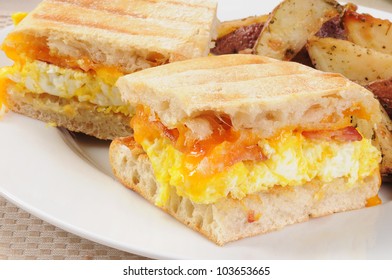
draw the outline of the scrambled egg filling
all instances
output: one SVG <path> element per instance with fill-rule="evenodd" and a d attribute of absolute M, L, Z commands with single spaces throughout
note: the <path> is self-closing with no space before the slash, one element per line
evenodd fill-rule
<path fill-rule="evenodd" d="M 206 176 L 197 171 L 197 166 L 189 164 L 188 156 L 175 148 L 170 140 L 164 137 L 158 137 L 153 140 L 146 138 L 140 143 L 150 159 L 156 177 L 159 184 L 159 193 L 156 201 L 156 205 L 164 205 L 168 198 L 170 186 L 175 186 L 178 194 L 189 198 L 193 201 L 199 203 L 212 203 L 221 198 L 229 196 L 236 199 L 240 199 L 249 194 L 268 189 L 278 185 L 284 187 L 302 185 L 313 180 L 319 180 L 323 182 L 329 182 L 338 178 L 345 178 L 348 187 L 372 174 L 376 170 L 381 159 L 380 152 L 372 145 L 370 140 L 364 138 L 359 141 L 344 142 L 331 140 L 314 140 L 306 138 L 299 132 L 283 132 L 278 137 L 260 140 L 258 144 L 268 159 L 261 161 L 241 161 L 227 167 L 221 172 Z M 218 149 L 223 143 L 213 149 Z"/>
<path fill-rule="evenodd" d="M 88 102 L 98 106 L 98 111 L 107 113 L 112 112 L 120 112 L 129 115 L 133 113 L 133 109 L 121 100 L 121 96 L 118 90 L 114 85 L 116 81 L 123 74 L 112 69 L 101 69 L 96 72 L 85 72 L 78 70 L 64 68 L 43 62 L 35 60 L 33 61 L 17 62 L 11 67 L 3 68 L 0 74 L 0 79 L 6 86 L 1 89 L 3 98 L 8 86 L 13 86 L 13 91 L 19 94 L 26 92 L 37 94 L 45 93 L 67 99 L 76 98 L 80 102 Z"/>

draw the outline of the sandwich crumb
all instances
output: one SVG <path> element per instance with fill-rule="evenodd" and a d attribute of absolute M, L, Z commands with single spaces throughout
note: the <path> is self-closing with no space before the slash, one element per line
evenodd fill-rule
<path fill-rule="evenodd" d="M 6 106 L 4 104 L 0 104 L 0 119 L 1 121 L 8 110 Z"/>
<path fill-rule="evenodd" d="M 248 210 L 247 221 L 248 223 L 252 223 L 259 220 L 261 216 L 261 214 L 259 213 L 256 214 L 254 210 Z"/>
<path fill-rule="evenodd" d="M 57 123 L 53 122 L 48 122 L 46 125 L 46 127 L 57 127 L 58 126 Z"/>

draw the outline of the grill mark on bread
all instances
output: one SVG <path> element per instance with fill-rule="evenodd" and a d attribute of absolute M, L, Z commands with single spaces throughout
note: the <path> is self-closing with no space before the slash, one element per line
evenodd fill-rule
<path fill-rule="evenodd" d="M 87 27 L 99 29 L 114 32 L 130 35 L 140 35 L 148 37 L 158 37 L 165 38 L 163 37 L 174 39 L 179 39 L 180 37 L 173 34 L 169 34 L 167 33 L 162 36 L 164 34 L 157 34 L 153 32 L 146 30 L 136 30 L 138 29 L 130 30 L 125 28 L 110 26 L 108 26 L 103 23 L 97 23 L 89 22 L 74 18 L 63 14 L 61 15 L 39 14 L 33 14 L 34 19 L 44 20 L 57 23 L 62 24 L 72 25 L 82 27 Z"/>
<path fill-rule="evenodd" d="M 235 58 L 233 59 L 227 59 L 223 61 L 220 61 L 219 65 L 202 64 L 196 69 L 191 69 L 187 67 L 184 68 L 181 63 L 174 66 L 169 64 L 165 66 L 169 66 L 171 67 L 166 67 L 166 71 L 161 71 L 158 73 L 152 69 L 145 69 L 142 74 L 144 80 L 152 78 L 161 78 L 173 76 L 183 73 L 185 71 L 189 71 L 191 72 L 201 70 L 206 70 L 206 71 L 210 70 L 214 71 L 225 68 L 232 67 L 241 67 L 241 65 L 255 64 L 255 65 L 260 64 L 265 65 L 279 62 L 278 61 L 270 58 L 254 55 L 250 55 L 246 61 L 245 60 L 239 65 Z M 135 73 L 133 77 L 137 77 L 141 74 Z M 226 56 L 224 55 L 220 56 L 215 57 L 217 58 L 221 58 Z"/>
<path fill-rule="evenodd" d="M 297 77 L 302 77 L 300 76 L 306 75 L 306 73 L 303 73 L 299 74 L 276 74 L 267 76 L 251 77 L 244 78 L 239 81 L 230 81 L 225 79 L 221 80 L 217 80 L 214 84 L 215 89 L 211 91 L 211 93 L 218 94 L 222 91 L 222 96 L 218 98 L 230 100 L 235 97 L 229 95 L 228 93 L 223 93 L 223 90 L 220 88 L 227 87 L 225 86 L 229 84 L 232 85 L 240 84 L 244 84 L 244 88 L 246 83 L 249 83 L 261 81 L 261 80 L 277 78 L 278 79 L 286 77 L 293 77 L 294 80 Z M 185 87 L 178 84 L 175 85 L 171 88 L 175 89 L 186 88 L 197 85 L 200 88 L 204 87 L 202 86 L 207 86 L 211 83 L 208 81 L 202 81 L 200 82 L 190 83 L 186 86 Z M 213 96 L 213 94 L 210 95 Z"/>
<path fill-rule="evenodd" d="M 103 65 L 121 65 L 124 72 L 128 73 L 160 64 L 188 59 L 208 55 L 210 44 L 216 25 L 215 0 L 197 1 L 191 2 L 215 8 L 207 12 L 205 9 L 194 9 L 185 7 L 181 10 L 173 6 L 165 4 L 164 0 L 154 5 L 147 3 L 142 0 L 107 0 L 99 1 L 79 0 L 83 3 L 89 3 L 94 6 L 102 6 L 114 9 L 122 9 L 126 12 L 166 17 L 172 17 L 177 20 L 184 19 L 188 21 L 192 20 L 207 21 L 202 24 L 196 24 L 152 18 L 141 18 L 119 15 L 100 10 L 91 10 L 61 1 L 72 1 L 70 0 L 45 0 L 25 18 L 12 34 L 20 34 L 12 40 L 7 40 L 5 44 L 11 49 L 20 49 L 19 53 L 36 52 L 34 48 L 22 49 L 31 45 L 28 40 L 25 44 L 23 37 L 28 35 L 34 38 L 43 39 L 43 48 L 36 48 L 46 57 L 45 51 L 48 46 L 49 50 L 48 54 L 54 57 L 67 57 L 80 59 L 82 55 L 84 59 Z M 77 69 L 81 61 L 72 61 L 71 64 L 76 64 Z M 90 65 L 81 65 L 88 70 Z"/>
<path fill-rule="evenodd" d="M 230 116 L 236 129 L 255 129 L 264 138 L 273 136 L 275 132 L 290 127 L 299 127 L 309 129 L 333 129 L 345 113 L 353 104 L 366 104 L 361 106 L 362 114 L 377 123 L 380 116 L 378 109 L 379 105 L 370 92 L 356 84 L 349 81 L 339 74 L 331 74 L 318 71 L 309 67 L 290 62 L 281 62 L 273 59 L 252 55 L 235 54 L 201 58 L 170 64 L 157 68 L 152 68 L 123 77 L 118 80 L 117 85 L 122 93 L 123 99 L 135 103 L 142 103 L 155 111 L 163 124 L 170 128 L 187 118 L 197 116 L 205 112 L 215 111 Z M 218 82 L 226 78 L 228 71 L 223 68 L 242 64 L 245 68 L 232 69 L 231 82 Z M 287 75 L 272 76 L 269 69 L 274 69 L 268 63 L 277 64 L 277 69 Z M 336 119 L 326 120 L 324 116 L 335 116 L 335 111 L 339 112 Z M 298 74 L 298 69 L 304 69 L 305 74 Z M 204 72 L 204 76 L 194 75 L 199 71 Z M 259 78 L 265 74 L 266 78 L 254 79 L 256 74 Z M 250 67 L 249 64 L 259 64 L 258 67 Z M 318 106 L 317 110 L 312 110 L 314 103 Z M 161 106 L 170 102 L 169 106 Z M 308 114 L 309 109 L 313 114 Z M 279 71 L 273 72 L 279 75 Z M 268 118 L 272 114 L 273 118 Z"/>
<path fill-rule="evenodd" d="M 166 86 L 172 88 L 181 88 L 185 85 L 190 86 L 196 85 L 200 87 L 210 84 L 210 80 L 204 78 L 208 76 L 214 79 L 217 89 L 221 83 L 223 86 L 229 84 L 240 84 L 245 82 L 248 83 L 259 81 L 264 79 L 281 78 L 284 84 L 284 77 L 291 77 L 294 79 L 304 77 L 310 75 L 311 69 L 299 65 L 294 74 L 293 72 L 293 68 L 286 72 L 279 67 L 275 68 L 270 68 L 270 71 L 263 72 L 258 71 L 260 66 L 265 69 L 271 66 L 278 66 L 286 62 L 268 62 L 260 64 L 255 64 L 251 63 L 240 65 L 233 65 L 217 67 L 213 69 L 204 69 L 190 70 L 187 72 L 175 73 L 171 73 L 167 75 L 146 77 L 146 79 L 155 82 L 154 80 L 159 80 L 159 82 L 162 86 Z M 337 78 L 340 80 L 340 74 L 311 73 L 314 77 L 333 78 Z M 254 67 L 253 75 L 250 75 L 242 70 L 242 68 L 246 68 L 249 70 L 253 65 Z"/>
<path fill-rule="evenodd" d="M 113 14 L 120 15 L 124 15 L 133 17 L 137 18 L 141 18 L 144 19 L 149 17 L 146 15 L 124 11 L 123 9 L 106 7 L 103 5 L 99 5 L 99 1 L 95 1 L 87 0 L 83 1 L 63 0 L 50 0 L 53 2 L 59 2 L 64 4 L 62 5 L 67 5 L 77 7 L 86 8 L 84 9 L 94 10 L 105 11 Z"/>
<path fill-rule="evenodd" d="M 248 99 L 250 103 L 249 94 L 252 91 L 257 92 L 260 84 L 265 82 L 261 81 L 270 81 L 271 85 L 265 87 L 265 91 L 273 93 L 274 97 L 270 97 L 273 99 L 282 95 L 305 95 L 310 92 L 318 90 L 317 91 L 325 93 L 332 92 L 341 87 L 340 78 L 336 75 L 337 81 L 331 81 L 331 86 L 319 88 L 317 82 L 321 83 L 326 77 L 322 75 L 312 75 L 316 83 L 312 85 L 293 87 L 293 84 L 304 85 L 304 82 L 310 74 L 306 73 L 302 74 L 285 74 L 272 76 L 254 77 L 238 81 L 226 82 L 228 81 L 217 82 L 211 87 L 209 82 L 198 83 L 198 91 L 202 91 L 208 93 L 208 97 L 199 95 L 195 93 L 192 98 L 192 102 L 199 104 L 203 104 L 206 97 L 211 101 L 231 103 L 234 100 Z M 190 84 L 186 86 L 178 86 L 176 85 L 171 88 L 171 91 L 186 92 L 191 92 L 194 85 Z M 252 98 L 256 100 L 259 96 L 263 96 L 267 93 L 263 91 L 257 93 Z M 274 91 L 274 84 L 280 84 L 280 92 Z M 287 83 L 288 76 L 293 83 Z M 245 92 L 241 92 L 241 88 L 246 88 Z"/>
<path fill-rule="evenodd" d="M 200 5 L 194 4 L 190 4 L 185 2 L 171 1 L 168 0 L 164 2 L 167 3 L 178 6 L 183 6 L 195 8 L 204 8 L 208 10 L 214 9 L 213 8 Z M 160 2 L 157 0 L 145 0 L 146 2 L 155 3 Z"/>
<path fill-rule="evenodd" d="M 214 8 L 201 5 L 194 4 L 190 4 L 185 2 L 181 2 L 175 1 L 166 0 L 165 3 L 173 5 L 186 7 L 197 8 L 203 8 L 208 10 L 212 10 Z M 53 2 L 60 2 L 75 3 L 75 0 L 50 0 Z M 158 0 L 144 0 L 138 2 L 147 2 L 155 4 L 159 2 Z M 92 0 L 85 0 L 86 4 L 91 4 L 96 2 Z M 78 2 L 80 2 L 79 0 Z"/>
<path fill-rule="evenodd" d="M 112 7 L 108 7 L 104 5 L 100 4 L 100 2 L 93 1 L 89 0 L 81 1 L 67 0 L 50 0 L 53 2 L 62 3 L 63 5 L 67 5 L 78 8 L 82 8 L 94 11 L 104 11 L 110 14 L 116 15 L 127 16 L 140 19 L 155 19 L 171 21 L 176 22 L 183 22 L 191 24 L 197 24 L 210 23 L 207 21 L 194 20 L 188 21 L 185 19 L 177 19 L 172 17 L 168 17 L 156 15 L 151 16 L 147 14 L 137 13 L 126 11 L 124 9 Z M 199 8 L 207 8 L 202 6 L 196 6 Z M 188 5 L 184 5 L 184 6 L 192 7 Z M 153 3 L 157 3 L 155 0 Z M 150 2 L 152 1 L 144 0 Z"/>

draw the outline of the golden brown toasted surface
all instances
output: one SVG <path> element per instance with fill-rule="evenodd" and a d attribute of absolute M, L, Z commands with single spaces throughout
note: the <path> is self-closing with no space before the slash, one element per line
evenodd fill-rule
<path fill-rule="evenodd" d="M 23 34 L 46 39 L 51 52 L 64 56 L 77 57 L 90 56 L 96 59 L 107 60 L 107 64 L 112 65 L 120 64 L 131 55 L 147 59 L 151 56 L 158 56 L 161 61 L 173 61 L 208 55 L 211 37 L 215 23 L 216 5 L 216 0 L 198 1 L 189 1 L 181 0 L 173 1 L 129 0 L 101 1 L 79 0 L 45 0 L 20 23 L 14 33 Z M 5 44 L 13 44 L 12 41 Z"/>
<path fill-rule="evenodd" d="M 319 129 L 325 119 L 336 114 L 338 118 L 348 111 L 355 108 L 359 109 L 372 120 L 378 120 L 380 116 L 378 103 L 370 92 L 340 75 L 321 72 L 297 63 L 280 61 L 260 56 L 236 54 L 202 58 L 175 63 L 146 70 L 120 78 L 117 83 L 124 99 L 132 103 L 146 105 L 156 112 L 164 124 L 170 127 L 208 111 L 229 115 L 235 128 L 246 128 L 263 129 L 263 133 L 267 136 L 282 127 L 299 127 L 304 126 L 310 129 Z"/>
<path fill-rule="evenodd" d="M 12 111 L 49 123 L 56 126 L 63 127 L 71 131 L 78 132 L 93 136 L 100 139 L 111 140 L 117 137 L 124 137 L 132 134 L 133 132 L 129 125 L 130 121 L 130 117 L 120 113 L 115 113 L 111 112 L 107 113 L 97 111 L 97 106 L 88 102 L 82 102 L 72 99 L 67 99 L 54 96 L 47 94 L 36 94 L 26 93 L 24 94 L 11 94 L 7 95 L 7 105 Z"/>

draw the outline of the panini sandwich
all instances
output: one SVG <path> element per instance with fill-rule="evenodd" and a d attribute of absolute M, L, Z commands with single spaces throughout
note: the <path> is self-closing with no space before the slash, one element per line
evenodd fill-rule
<path fill-rule="evenodd" d="M 2 45 L 2 50 L 16 63 L 12 66 L 0 70 L 0 101 L 13 111 L 67 128 L 72 131 L 77 131 L 104 139 L 109 139 L 130 134 L 129 120 L 135 109 L 122 101 L 115 83 L 119 77 L 147 68 L 167 63 L 208 55 L 216 21 L 216 1 L 180 0 L 173 1 L 129 0 L 100 1 L 80 0 L 44 0 L 39 6 L 17 25 L 16 29 L 9 34 Z"/>
<path fill-rule="evenodd" d="M 219 245 L 242 238 L 276 230 L 287 225 L 336 212 L 361 208 L 375 203 L 380 185 L 379 163 L 381 159 L 380 151 L 352 123 L 354 119 L 372 126 L 380 120 L 380 105 L 369 91 L 337 74 L 324 73 L 296 63 L 279 61 L 261 56 L 247 55 L 225 55 L 178 62 L 146 70 L 120 78 L 117 84 L 124 100 L 136 106 L 136 115 L 131 121 L 135 136 L 115 139 L 110 146 L 110 160 L 115 176 L 125 185 L 191 228 L 202 233 Z"/>

